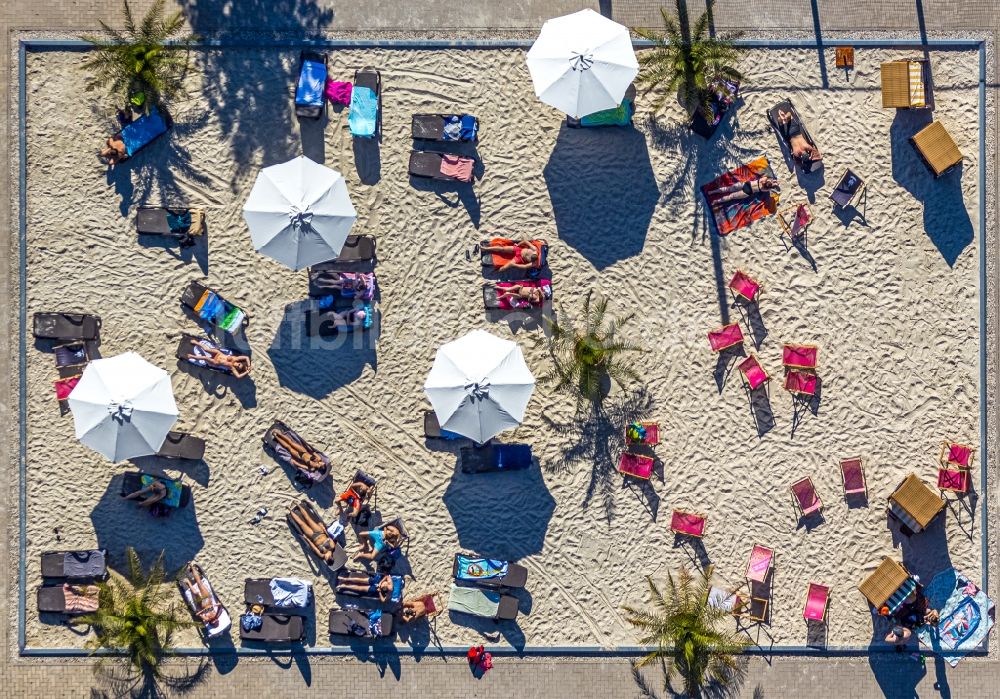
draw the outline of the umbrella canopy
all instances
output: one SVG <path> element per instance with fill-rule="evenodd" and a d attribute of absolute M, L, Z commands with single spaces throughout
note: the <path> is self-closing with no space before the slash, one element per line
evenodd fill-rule
<path fill-rule="evenodd" d="M 357 215 L 348 195 L 346 182 L 340 173 L 302 156 L 285 163 L 268 167 L 260 172 L 243 209 L 255 249 L 296 270 L 338 257 Z"/>
<path fill-rule="evenodd" d="M 575 13 L 546 21 L 537 39 L 527 54 L 527 62 L 537 96 L 544 102 L 576 118 L 619 106 L 629 86 L 639 71 L 628 28 L 609 20 L 590 8 Z"/>
<path fill-rule="evenodd" d="M 525 363 L 521 350 L 516 343 L 498 338 L 488 332 L 476 330 L 438 349 L 433 366 L 423 388 L 431 402 L 442 428 L 465 436 L 482 443 L 504 430 L 519 424 L 523 418 L 527 403 L 533 391 L 535 380 Z"/>
<path fill-rule="evenodd" d="M 139 456 L 154 454 L 159 450 L 178 413 L 169 377 L 166 371 L 149 363 L 137 353 L 129 352 L 114 357 L 93 360 L 86 367 L 80 380 L 67 399 L 73 415 L 76 435 L 80 441 L 115 462 Z"/>

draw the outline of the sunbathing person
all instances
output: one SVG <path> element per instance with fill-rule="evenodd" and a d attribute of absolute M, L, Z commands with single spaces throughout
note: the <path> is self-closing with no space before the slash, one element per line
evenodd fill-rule
<path fill-rule="evenodd" d="M 188 571 L 195 581 L 193 585 L 190 578 L 186 576 L 183 580 L 188 589 L 197 608 L 195 616 L 207 624 L 213 624 L 218 618 L 220 610 L 219 605 L 215 603 L 210 589 L 200 576 L 198 569 L 193 566 L 189 565 Z"/>
<path fill-rule="evenodd" d="M 402 542 L 402 534 L 399 528 L 392 523 L 379 530 L 377 529 L 359 533 L 363 550 L 354 556 L 354 560 L 366 560 L 373 561 L 383 550 L 398 548 Z"/>
<path fill-rule="evenodd" d="M 364 502 L 370 496 L 370 487 L 366 484 L 359 481 L 355 481 L 350 485 L 346 491 L 338 496 L 337 505 L 342 518 L 345 514 L 351 519 L 356 519 L 360 512 Z"/>
<path fill-rule="evenodd" d="M 393 596 L 397 583 L 393 576 L 387 574 L 377 573 L 372 577 L 363 572 L 353 572 L 339 578 L 336 587 L 337 592 L 351 592 L 363 595 L 377 595 L 380 601 L 384 603 Z M 399 591 L 402 591 L 402 578 L 398 578 Z"/>
<path fill-rule="evenodd" d="M 403 602 L 402 609 L 402 621 L 405 623 L 415 621 L 428 616 L 428 610 L 423 597 L 415 600 L 407 600 Z"/>
<path fill-rule="evenodd" d="M 165 498 L 168 494 L 168 488 L 161 480 L 154 479 L 150 484 L 139 490 L 127 495 L 124 499 L 129 500 L 141 498 L 140 506 L 145 507 L 149 507 Z"/>
<path fill-rule="evenodd" d="M 191 338 L 191 343 L 207 354 L 188 353 L 185 357 L 190 361 L 202 361 L 214 367 L 228 371 L 236 378 L 240 379 L 248 376 L 251 370 L 251 360 L 248 356 L 226 354 L 216 347 L 199 339 Z"/>
<path fill-rule="evenodd" d="M 539 258 L 538 249 L 531 240 L 522 240 L 512 245 L 487 245 L 480 248 L 481 252 L 494 253 L 513 256 L 511 260 L 499 268 L 502 271 L 510 268 L 525 269 L 531 269 L 538 266 Z"/>
<path fill-rule="evenodd" d="M 100 151 L 99 156 L 104 161 L 113 169 L 115 165 L 127 158 L 127 151 L 124 141 L 119 134 L 108 138 L 106 142 L 106 147 Z"/>
<path fill-rule="evenodd" d="M 292 464 L 297 469 L 308 471 L 321 471 L 326 468 L 326 463 L 317 452 L 294 440 L 280 431 L 275 430 L 273 434 L 276 442 L 287 450 L 290 455 Z"/>
<path fill-rule="evenodd" d="M 324 284 L 324 288 L 335 289 L 350 289 L 358 292 L 362 292 L 366 290 L 368 286 L 366 278 L 362 275 L 358 274 L 347 277 L 340 273 L 336 273 L 336 278 L 331 281 Z"/>
<path fill-rule="evenodd" d="M 525 302 L 535 306 L 540 305 L 544 302 L 545 295 L 541 287 L 535 286 L 527 286 L 516 284 L 509 287 L 501 289 L 497 299 L 509 298 L 513 301 Z"/>
<path fill-rule="evenodd" d="M 289 511 L 289 515 L 299 528 L 310 547 L 316 555 L 328 563 L 332 562 L 335 552 L 335 542 L 331 539 L 322 525 L 314 521 L 305 510 L 293 508 Z"/>
<path fill-rule="evenodd" d="M 733 184 L 706 191 L 707 196 L 718 194 L 724 195 L 712 203 L 712 209 L 718 209 L 730 202 L 749 198 L 758 194 L 764 194 L 781 188 L 777 179 L 765 175 L 752 180 L 741 182 L 737 182 Z"/>
<path fill-rule="evenodd" d="M 346 328 L 350 327 L 357 328 L 363 328 L 367 314 L 364 309 L 352 309 L 334 313 L 324 320 L 332 320 L 335 328 Z"/>
<path fill-rule="evenodd" d="M 778 122 L 788 142 L 792 156 L 801 163 L 821 159 L 821 153 L 804 135 L 801 124 L 794 116 L 792 111 L 779 108 L 777 114 Z"/>

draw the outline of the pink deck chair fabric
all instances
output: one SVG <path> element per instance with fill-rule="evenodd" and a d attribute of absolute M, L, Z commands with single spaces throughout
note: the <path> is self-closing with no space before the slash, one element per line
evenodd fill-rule
<path fill-rule="evenodd" d="M 793 239 L 801 236 L 812 219 L 808 206 L 804 204 L 800 204 L 796 209 L 792 223 L 789 230 L 789 234 Z"/>
<path fill-rule="evenodd" d="M 737 366 L 746 383 L 751 390 L 755 390 L 768 381 L 768 375 L 761 365 L 756 355 L 752 354 Z"/>
<path fill-rule="evenodd" d="M 618 467 L 618 471 L 625 475 L 647 480 L 651 477 L 655 463 L 654 459 L 640 455 L 626 452 L 621 455 Z"/>
<path fill-rule="evenodd" d="M 672 514 L 670 529 L 676 533 L 699 538 L 703 536 L 706 524 L 706 518 L 700 515 L 674 510 Z"/>
<path fill-rule="evenodd" d="M 813 346 L 785 344 L 783 348 L 783 366 L 801 369 L 816 369 L 818 362 L 818 348 Z"/>
<path fill-rule="evenodd" d="M 806 602 L 803 613 L 803 618 L 808 621 L 813 621 L 824 622 L 826 611 L 829 598 L 829 587 L 813 583 L 809 583 Z"/>
<path fill-rule="evenodd" d="M 714 352 L 719 352 L 729 347 L 742 343 L 744 338 L 741 327 L 736 323 L 708 332 L 708 337 L 711 347 Z"/>
<path fill-rule="evenodd" d="M 954 464 L 965 468 L 969 468 L 973 451 L 971 447 L 955 443 L 946 443 L 945 458 L 946 463 Z"/>
<path fill-rule="evenodd" d="M 79 382 L 81 377 L 79 376 L 58 379 L 54 383 L 56 398 L 60 401 L 67 400 L 73 390 Z"/>
<path fill-rule="evenodd" d="M 968 471 L 963 469 L 959 469 L 939 468 L 938 477 L 938 489 L 964 493 L 968 492 Z"/>
<path fill-rule="evenodd" d="M 742 297 L 751 302 L 755 301 L 760 288 L 760 284 L 740 270 L 736 271 L 729 284 L 729 288 L 737 295 Z"/>
<path fill-rule="evenodd" d="M 784 388 L 792 393 L 810 396 L 814 396 L 816 392 L 818 378 L 813 374 L 809 374 L 796 371 L 790 371 L 786 374 Z"/>
<path fill-rule="evenodd" d="M 807 477 L 791 485 L 791 490 L 796 499 L 803 516 L 805 516 L 821 510 L 822 506 L 821 500 L 817 494 L 811 479 Z"/>
<path fill-rule="evenodd" d="M 859 459 L 849 459 L 841 462 L 841 466 L 845 495 L 867 493 L 866 485 L 862 461 Z"/>
<path fill-rule="evenodd" d="M 751 581 L 761 583 L 765 582 L 772 563 L 774 552 L 773 550 L 763 546 L 755 544 L 751 552 L 750 559 L 746 571 L 746 578 Z"/>

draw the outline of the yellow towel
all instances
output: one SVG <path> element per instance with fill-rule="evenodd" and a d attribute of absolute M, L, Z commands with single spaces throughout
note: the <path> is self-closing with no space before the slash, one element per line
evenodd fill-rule
<path fill-rule="evenodd" d="M 920 62 L 912 61 L 908 63 L 909 81 L 910 103 L 911 107 L 922 107 L 926 106 L 923 76 L 923 64 Z"/>

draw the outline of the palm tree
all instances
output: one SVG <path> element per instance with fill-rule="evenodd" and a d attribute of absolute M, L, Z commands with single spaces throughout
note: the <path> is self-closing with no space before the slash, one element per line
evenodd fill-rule
<path fill-rule="evenodd" d="M 552 372 L 541 377 L 542 381 L 554 381 L 557 389 L 566 389 L 591 402 L 599 402 L 605 395 L 605 380 L 610 378 L 622 386 L 627 380 L 638 381 L 639 375 L 622 355 L 626 353 L 645 351 L 639 347 L 618 337 L 619 331 L 634 317 L 634 313 L 615 319 L 606 319 L 608 304 L 607 297 L 601 297 L 592 303 L 593 291 L 586 293 L 582 310 L 586 326 L 579 332 L 568 320 L 558 321 L 546 318 L 550 336 L 549 349 L 554 363 Z"/>
<path fill-rule="evenodd" d="M 90 624 L 95 629 L 95 636 L 86 643 L 92 652 L 102 649 L 124 652 L 127 668 L 130 672 L 157 679 L 161 678 L 159 663 L 163 656 L 170 655 L 174 633 L 181 628 L 195 624 L 191 621 L 182 617 L 180 608 L 174 603 L 167 603 L 168 598 L 176 598 L 176 591 L 164 584 L 165 576 L 162 551 L 147 575 L 135 550 L 130 547 L 126 549 L 127 561 L 127 579 L 115 574 L 106 582 L 99 584 L 99 610 L 78 618 L 79 623 Z"/>
<path fill-rule="evenodd" d="M 719 90 L 728 93 L 728 87 L 721 81 L 742 82 L 743 76 L 734 66 L 738 61 L 739 53 L 732 43 L 739 34 L 709 35 L 709 12 L 705 12 L 696 21 L 693 28 L 689 27 L 684 0 L 676 0 L 677 15 L 673 16 L 664 8 L 660 8 L 664 28 L 662 32 L 650 29 L 632 29 L 639 37 L 655 42 L 655 47 L 639 54 L 640 72 L 636 82 L 647 93 L 661 85 L 665 90 L 653 103 L 654 110 L 658 110 L 664 105 L 671 93 L 676 93 L 680 102 L 692 117 L 699 107 L 706 114 L 710 113 L 713 94 Z M 736 95 L 726 94 L 730 99 Z"/>
<path fill-rule="evenodd" d="M 652 610 L 638 609 L 628 606 L 623 607 L 628 622 L 645 634 L 640 639 L 641 644 L 655 648 L 636 665 L 637 669 L 658 658 L 665 666 L 664 690 L 668 688 L 672 678 L 679 674 L 683 682 L 685 695 L 698 696 L 705 688 L 713 685 L 723 687 L 731 685 L 740 678 L 744 666 L 737 657 L 749 646 L 749 641 L 733 632 L 718 629 L 720 622 L 731 617 L 729 612 L 708 603 L 713 567 L 708 566 L 698 578 L 683 568 L 676 577 L 668 573 L 665 590 L 661 590 L 651 578 L 647 578 L 652 606 Z"/>
<path fill-rule="evenodd" d="M 148 112 L 150 107 L 184 94 L 183 79 L 189 67 L 189 50 L 193 35 L 178 36 L 186 22 L 180 10 L 164 17 L 164 0 L 155 0 L 149 10 L 137 26 L 127 0 L 122 0 L 125 28 L 119 31 L 100 21 L 104 36 L 82 36 L 96 48 L 94 55 L 83 63 L 83 68 L 93 73 L 87 85 L 87 91 L 106 89 L 121 104 L 128 104 Z M 175 45 L 167 46 L 169 40 Z"/>

